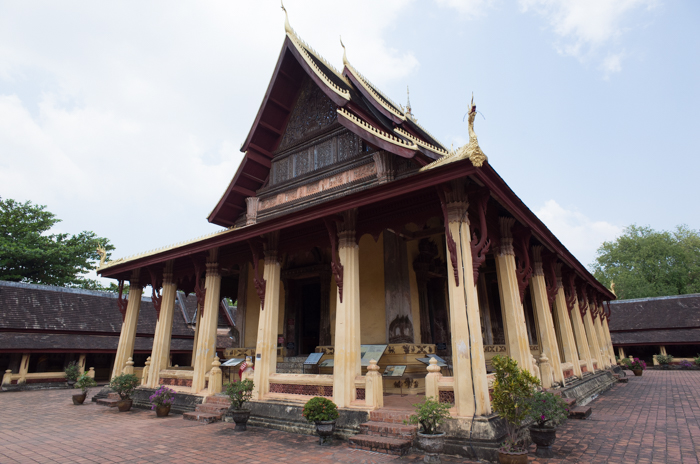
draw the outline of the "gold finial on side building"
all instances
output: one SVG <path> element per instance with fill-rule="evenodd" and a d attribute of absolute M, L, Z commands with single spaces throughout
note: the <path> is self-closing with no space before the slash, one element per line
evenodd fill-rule
<path fill-rule="evenodd" d="M 611 280 L 610 286 L 610 290 L 617 298 L 617 295 L 615 291 L 615 284 L 613 280 Z"/>
<path fill-rule="evenodd" d="M 350 64 L 347 58 L 346 53 L 346 48 L 343 43 L 342 38 L 342 36 L 340 36 L 340 42 L 341 46 L 343 49 L 343 63 L 345 66 L 349 66 Z"/>

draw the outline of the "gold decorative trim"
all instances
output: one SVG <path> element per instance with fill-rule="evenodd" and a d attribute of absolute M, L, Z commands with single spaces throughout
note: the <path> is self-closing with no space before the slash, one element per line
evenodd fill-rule
<path fill-rule="evenodd" d="M 355 124 L 372 133 L 376 136 L 388 142 L 401 147 L 414 150 L 418 150 L 418 146 L 412 142 L 410 143 L 391 134 L 380 130 L 354 115 L 343 108 L 338 108 L 337 111 L 339 115 L 341 115 Z"/>
<path fill-rule="evenodd" d="M 187 245 L 205 240 L 209 238 L 231 232 L 237 228 L 235 226 L 230 228 L 201 236 L 190 240 L 177 243 L 150 250 L 140 253 L 132 255 L 112 261 L 106 262 L 97 268 L 97 271 L 102 271 L 115 265 L 122 264 L 146 257 L 154 255 Z"/>
<path fill-rule="evenodd" d="M 448 151 L 440 147 L 435 146 L 424 141 L 414 136 L 405 130 L 399 127 L 397 127 L 393 130 L 400 135 L 409 139 L 416 144 L 420 146 L 443 156 L 447 156 L 449 153 Z"/>

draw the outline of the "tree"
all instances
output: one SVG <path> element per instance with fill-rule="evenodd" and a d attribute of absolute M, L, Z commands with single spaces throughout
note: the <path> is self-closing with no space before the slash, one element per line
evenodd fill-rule
<path fill-rule="evenodd" d="M 657 231 L 648 227 L 632 225 L 625 229 L 623 235 L 610 242 L 604 242 L 598 250 L 596 261 L 591 265 L 596 279 L 608 286 L 613 281 L 618 298 L 623 299 L 676 295 L 700 292 L 700 232 L 690 229 L 684 225 L 678 226 L 675 231 Z"/>
<path fill-rule="evenodd" d="M 81 276 L 94 269 L 100 258 L 97 247 L 105 249 L 109 258 L 109 251 L 115 249 L 108 239 L 96 236 L 95 232 L 83 231 L 76 235 L 64 233 L 48 234 L 54 225 L 61 221 L 52 213 L 46 210 L 46 206 L 36 205 L 29 202 L 21 203 L 11 199 L 0 199 L 0 280 L 92 289 L 104 289 L 96 280 L 88 279 Z"/>

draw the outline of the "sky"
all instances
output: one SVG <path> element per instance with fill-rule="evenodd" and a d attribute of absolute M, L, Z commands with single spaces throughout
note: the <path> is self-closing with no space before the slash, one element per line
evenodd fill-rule
<path fill-rule="evenodd" d="M 615 239 L 630 223 L 669 230 L 682 223 L 700 230 L 698 183 L 700 155 L 700 2 L 689 0 L 403 0 L 346 2 L 286 0 L 290 23 L 299 35 L 337 68 L 342 70 L 341 34 L 351 63 L 394 101 L 404 104 L 408 85 L 413 115 L 445 145 L 457 148 L 469 140 L 465 115 L 472 92 L 480 114 L 474 126 L 482 149 L 504 180 L 585 266 L 593 262 L 601 242 Z M 127 256 L 220 230 L 205 220 L 232 178 L 243 155 L 239 150 L 257 113 L 284 40 L 284 15 L 277 0 L 254 1 L 0 2 L 0 196 L 45 205 L 62 220 L 54 230 L 73 234 L 90 229 L 117 246 L 112 258 Z"/>

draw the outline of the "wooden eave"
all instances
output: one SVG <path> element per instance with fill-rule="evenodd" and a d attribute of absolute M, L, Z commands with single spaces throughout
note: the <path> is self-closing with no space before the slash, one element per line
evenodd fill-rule
<path fill-rule="evenodd" d="M 469 160 L 461 160 L 443 166 L 357 192 L 256 224 L 223 232 L 204 239 L 157 253 L 116 264 L 98 271 L 102 277 L 128 279 L 132 270 L 162 263 L 166 261 L 196 255 L 203 256 L 209 249 L 257 239 L 264 234 L 335 215 L 352 208 L 357 208 L 408 194 L 460 178 L 471 177 L 480 184 L 489 188 L 492 197 L 518 220 L 522 224 L 531 230 L 534 238 L 538 240 L 561 261 L 598 292 L 604 295 L 604 300 L 616 300 L 615 295 L 593 277 L 590 273 L 566 248 L 542 222 L 517 196 L 488 163 L 480 168 L 475 168 Z"/>
<path fill-rule="evenodd" d="M 394 124 L 399 125 L 405 121 L 405 118 L 400 118 L 390 111 L 386 109 L 366 87 L 370 85 L 361 77 L 356 76 L 354 70 L 346 65 L 343 71 L 343 75 L 347 77 L 353 84 L 366 100 L 370 102 L 381 114 L 393 122 Z M 390 102 L 386 102 L 386 104 L 393 106 Z M 401 112 L 397 108 L 396 111 Z M 378 92 L 375 88 L 374 90 Z"/>

